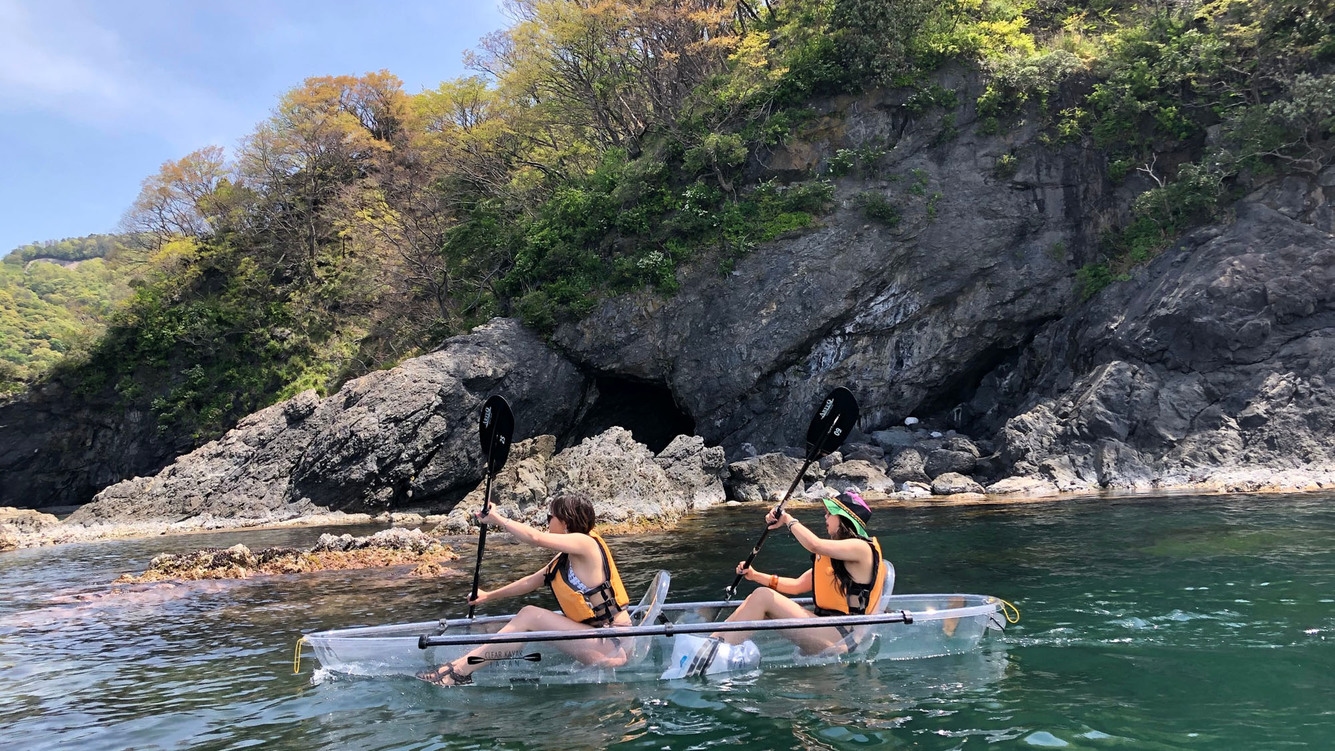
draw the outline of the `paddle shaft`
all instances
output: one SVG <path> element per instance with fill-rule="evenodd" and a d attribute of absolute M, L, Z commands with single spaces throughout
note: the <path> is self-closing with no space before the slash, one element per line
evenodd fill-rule
<path fill-rule="evenodd" d="M 784 496 L 774 510 L 776 520 L 782 513 L 783 507 L 789 499 L 809 467 L 813 462 L 838 422 L 837 416 L 831 423 L 819 442 L 812 446 L 808 452 L 805 462 Z M 771 529 L 767 525 L 741 568 L 743 572 L 749 567 L 758 554 Z M 738 573 L 732 583 L 725 589 L 726 595 L 725 602 L 730 602 L 744 576 L 744 573 Z"/>
<path fill-rule="evenodd" d="M 763 630 L 768 631 L 821 628 L 844 626 L 852 627 L 891 624 L 914 624 L 914 614 L 906 609 L 882 614 L 772 619 L 761 622 L 748 621 L 712 623 L 667 624 L 652 626 L 631 626 L 595 628 L 566 631 L 506 632 L 491 634 L 421 635 L 418 639 L 418 649 L 443 646 L 475 646 L 487 644 L 516 644 L 650 636 L 663 636 L 670 637 L 680 634 L 701 634 Z"/>
<path fill-rule="evenodd" d="M 473 620 L 476 605 L 472 601 L 477 598 L 480 582 L 480 569 L 483 558 L 488 525 L 481 522 L 480 527 L 474 574 L 469 602 L 468 618 Z M 489 444 L 486 481 L 482 514 L 484 518 L 489 512 L 490 506 L 492 481 L 491 460 L 491 452 L 495 444 L 495 436 L 494 433 Z"/>

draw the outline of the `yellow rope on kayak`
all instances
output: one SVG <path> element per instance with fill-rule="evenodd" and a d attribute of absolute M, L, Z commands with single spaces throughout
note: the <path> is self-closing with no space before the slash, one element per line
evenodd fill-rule
<path fill-rule="evenodd" d="M 1017 623 L 1020 619 L 1020 611 L 1015 605 L 1003 599 L 997 598 L 991 598 L 1002 604 L 1003 613 L 1008 623 L 1013 624 Z M 1011 617 L 1011 611 L 1014 611 L 1014 618 Z"/>
<path fill-rule="evenodd" d="M 301 653 L 303 645 L 305 642 L 305 637 L 303 636 L 297 640 L 294 656 L 293 670 L 294 674 L 299 674 L 300 672 Z"/>

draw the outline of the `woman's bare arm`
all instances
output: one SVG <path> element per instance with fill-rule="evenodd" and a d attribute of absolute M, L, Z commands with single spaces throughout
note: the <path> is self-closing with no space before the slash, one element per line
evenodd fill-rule
<path fill-rule="evenodd" d="M 788 595 L 799 595 L 811 592 L 812 588 L 812 572 L 810 568 L 797 578 L 785 577 L 764 573 L 751 568 L 746 568 L 742 573 L 747 580 L 773 589 L 781 594 Z"/>
<path fill-rule="evenodd" d="M 508 584 L 496 590 L 488 592 L 479 588 L 478 598 L 472 602 L 476 604 L 527 594 L 536 590 L 544 584 L 546 567 L 536 572 Z"/>
<path fill-rule="evenodd" d="M 555 551 L 559 553 L 567 553 L 572 555 L 593 556 L 598 554 L 597 543 L 590 536 L 583 534 L 558 534 L 540 531 L 521 522 L 500 516 L 492 512 L 479 521 L 492 523 L 513 535 L 523 542 Z"/>

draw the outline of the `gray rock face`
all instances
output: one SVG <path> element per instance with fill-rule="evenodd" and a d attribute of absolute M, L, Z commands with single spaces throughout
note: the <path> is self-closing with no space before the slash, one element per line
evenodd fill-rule
<path fill-rule="evenodd" d="M 947 472 L 934 479 L 931 485 L 931 490 L 934 495 L 954 495 L 964 493 L 983 493 L 984 489 L 981 485 L 972 479 L 959 473 Z"/>
<path fill-rule="evenodd" d="M 99 490 L 122 479 L 161 468 L 167 459 L 193 447 L 186 439 L 159 434 L 154 417 L 143 411 L 117 406 L 114 395 L 91 399 L 72 391 L 58 382 L 49 382 L 0 406 L 0 506 L 31 508 L 66 507 L 86 502 Z"/>
<path fill-rule="evenodd" d="M 928 483 L 930 479 L 925 470 L 925 463 L 923 454 L 915 448 L 906 448 L 896 454 L 890 463 L 888 473 L 891 478 L 898 483 L 913 482 Z"/>
<path fill-rule="evenodd" d="M 780 453 L 771 453 L 744 459 L 727 465 L 730 475 L 727 483 L 730 496 L 735 500 L 745 502 L 781 500 L 802 468 L 803 460 Z M 802 478 L 807 482 L 820 480 L 822 475 L 818 465 L 813 464 Z M 803 490 L 803 483 L 798 483 L 795 494 Z"/>
<path fill-rule="evenodd" d="M 828 487 L 840 492 L 851 485 L 861 490 L 887 494 L 895 491 L 895 481 L 889 477 L 878 467 L 866 461 L 860 460 L 850 460 L 838 464 L 831 468 L 822 482 Z"/>
<path fill-rule="evenodd" d="M 705 447 L 698 437 L 680 436 L 656 456 L 645 446 L 635 441 L 628 430 L 617 427 L 554 455 L 555 438 L 547 435 L 514 445 L 510 460 L 493 482 L 492 501 L 500 514 L 544 529 L 548 498 L 565 490 L 587 493 L 594 501 L 599 524 L 671 524 L 689 512 L 711 507 L 726 500 L 723 479 L 727 472 L 722 449 Z M 437 531 L 467 533 L 477 530 L 471 515 L 481 509 L 486 488 L 480 485 L 445 517 Z"/>
<path fill-rule="evenodd" d="M 573 366 L 512 320 L 498 319 L 449 341 L 438 351 L 349 382 L 337 393 L 323 400 L 310 391 L 249 416 L 222 438 L 182 457 L 154 477 L 136 478 L 111 486 L 70 517 L 69 522 L 89 524 L 112 520 L 175 520 L 204 515 L 276 520 L 321 510 L 380 510 L 409 501 L 447 500 L 473 486 L 482 476 L 477 437 L 477 414 L 483 400 L 492 393 L 505 394 L 516 414 L 516 438 L 529 430 L 559 433 L 571 426 L 582 402 L 584 382 Z"/>
<path fill-rule="evenodd" d="M 1035 129 L 991 137 L 977 133 L 969 113 L 961 114 L 957 139 L 933 146 L 942 124 L 934 121 L 905 121 L 900 108 L 905 91 L 827 103 L 817 114 L 843 115 L 843 141 L 816 145 L 832 154 L 835 149 L 880 139 L 894 145 L 875 177 L 842 179 L 836 186 L 838 209 L 810 234 L 757 247 L 721 279 L 712 262 L 680 275 L 681 291 L 666 301 L 646 293 L 605 302 L 584 321 L 559 328 L 554 339 L 585 367 L 666 385 L 695 421 L 698 434 L 730 451 L 747 441 L 763 448 L 789 444 L 804 432 L 813 405 L 836 385 L 852 385 L 863 408 L 861 426 L 870 435 L 924 406 L 949 409 L 938 402 L 964 378 L 989 371 L 1000 353 L 1023 347 L 1039 324 L 1059 317 L 1070 303 L 1080 254 L 1093 250 L 1090 217 L 1104 204 L 1098 154 L 1071 149 L 1056 154 L 1034 144 Z M 903 221 L 893 229 L 865 220 L 856 202 L 864 191 L 880 195 L 899 208 Z M 1020 170 L 1006 182 L 992 175 L 997 157 L 1018 152 Z M 977 80 L 949 80 L 967 102 L 980 92 Z"/>
<path fill-rule="evenodd" d="M 1039 380 L 1039 395 L 1001 431 L 1002 452 L 1018 473 L 1047 478 L 1063 490 L 1096 487 L 1135 488 L 1206 480 L 1219 469 L 1317 470 L 1335 465 L 1335 323 L 1335 238 L 1267 207 L 1265 192 L 1239 204 L 1233 224 L 1200 232 L 1138 272 L 1133 282 L 1107 288 L 1085 314 L 1051 327 L 1036 345 L 1052 351 Z"/>

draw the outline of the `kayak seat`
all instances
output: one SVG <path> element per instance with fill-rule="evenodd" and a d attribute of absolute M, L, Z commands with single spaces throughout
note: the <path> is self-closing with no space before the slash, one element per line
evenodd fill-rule
<path fill-rule="evenodd" d="M 631 609 L 632 626 L 647 626 L 654 625 L 659 617 L 670 587 L 670 573 L 665 570 L 659 570 L 655 575 L 639 605 Z M 621 639 L 627 655 L 626 667 L 642 661 L 648 656 L 653 642 L 653 636 L 639 636 Z"/>

